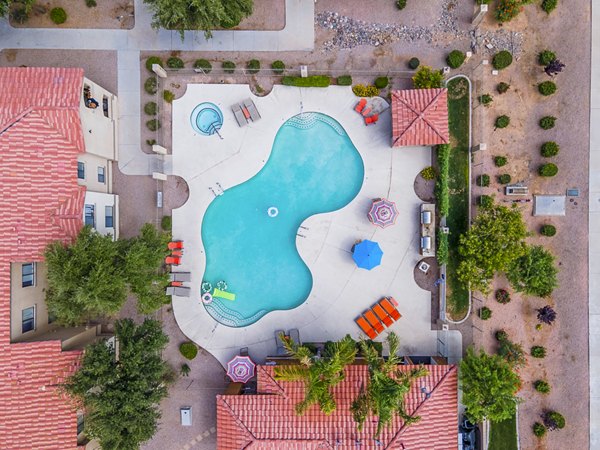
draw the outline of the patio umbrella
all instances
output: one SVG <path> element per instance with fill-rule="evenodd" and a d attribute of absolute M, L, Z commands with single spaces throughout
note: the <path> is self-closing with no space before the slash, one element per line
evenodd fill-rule
<path fill-rule="evenodd" d="M 380 265 L 383 253 L 378 243 L 368 240 L 364 240 L 354 246 L 353 253 L 353 258 L 358 267 L 370 270 L 376 266 Z"/>
<path fill-rule="evenodd" d="M 245 383 L 250 380 L 254 376 L 255 372 L 255 364 L 248 356 L 244 356 L 236 355 L 227 365 L 227 375 L 235 382 L 240 382 Z"/>
<path fill-rule="evenodd" d="M 375 199 L 368 214 L 369 220 L 374 224 L 383 228 L 394 224 L 399 214 L 397 209 L 395 203 L 386 199 Z"/>

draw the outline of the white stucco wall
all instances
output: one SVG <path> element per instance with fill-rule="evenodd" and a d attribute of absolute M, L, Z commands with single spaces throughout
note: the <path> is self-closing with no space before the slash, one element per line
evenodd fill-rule
<path fill-rule="evenodd" d="M 100 234 L 111 234 L 115 240 L 118 238 L 118 195 L 105 193 L 87 191 L 85 197 L 85 205 L 94 205 L 95 222 L 94 227 Z M 113 227 L 105 227 L 105 210 L 107 206 L 113 207 Z M 84 206 L 83 218 L 85 224 L 85 220 L 86 208 Z"/>

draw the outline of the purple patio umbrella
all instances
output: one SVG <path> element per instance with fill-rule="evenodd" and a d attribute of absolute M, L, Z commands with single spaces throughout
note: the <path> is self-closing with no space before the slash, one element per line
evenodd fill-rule
<path fill-rule="evenodd" d="M 399 214 L 397 209 L 395 203 L 386 199 L 375 199 L 368 214 L 369 220 L 374 224 L 383 228 L 394 224 Z"/>
<path fill-rule="evenodd" d="M 245 383 L 250 380 L 254 376 L 255 372 L 255 364 L 248 356 L 244 356 L 236 355 L 227 365 L 227 375 L 235 382 L 240 382 Z"/>

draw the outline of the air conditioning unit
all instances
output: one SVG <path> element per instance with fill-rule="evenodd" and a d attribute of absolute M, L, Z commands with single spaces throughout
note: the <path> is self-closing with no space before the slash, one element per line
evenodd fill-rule
<path fill-rule="evenodd" d="M 449 325 L 447 324 L 443 324 L 442 327 L 442 331 L 449 331 Z"/>

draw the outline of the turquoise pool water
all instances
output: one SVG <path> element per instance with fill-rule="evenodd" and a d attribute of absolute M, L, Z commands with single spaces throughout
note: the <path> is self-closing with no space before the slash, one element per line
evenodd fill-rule
<path fill-rule="evenodd" d="M 223 124 L 223 116 L 219 107 L 211 102 L 205 102 L 196 106 L 192 112 L 190 118 L 192 128 L 198 133 L 208 136 L 217 133 Z"/>
<path fill-rule="evenodd" d="M 315 214 L 333 211 L 342 208 L 355 198 L 362 186 L 364 175 L 364 168 L 361 156 L 339 123 L 330 117 L 319 113 L 305 113 L 291 118 L 283 124 L 276 135 L 268 161 L 257 175 L 245 182 L 227 190 L 213 200 L 207 209 L 202 222 L 202 238 L 206 254 L 206 269 L 202 280 L 211 284 L 212 303 L 205 304 L 206 309 L 218 322 L 233 327 L 247 326 L 271 311 L 294 309 L 307 299 L 312 287 L 312 274 L 299 255 L 296 246 L 297 233 L 306 234 L 311 232 L 299 228 L 305 219 Z M 214 290 L 218 281 L 225 281 L 228 292 L 236 295 L 234 300 L 218 297 L 221 293 Z M 211 287 L 204 283 L 205 289 Z"/>

